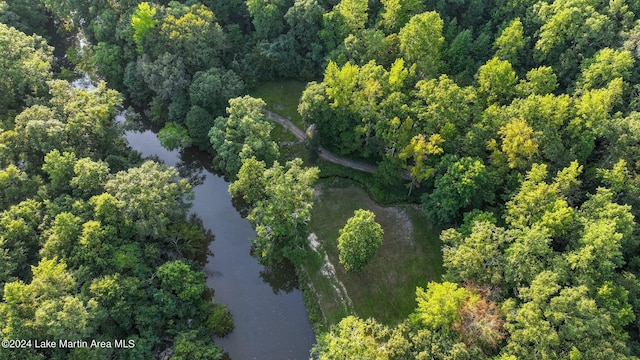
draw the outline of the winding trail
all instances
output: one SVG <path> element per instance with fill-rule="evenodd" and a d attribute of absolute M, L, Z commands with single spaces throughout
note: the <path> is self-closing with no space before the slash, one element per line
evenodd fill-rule
<path fill-rule="evenodd" d="M 320 146 L 318 152 L 319 157 L 330 162 L 361 171 L 369 173 L 373 173 L 377 170 L 377 166 L 356 161 L 339 156 L 332 153 Z M 275 122 L 281 125 L 292 133 L 299 141 L 303 141 L 306 139 L 306 135 L 304 131 L 297 127 L 294 123 L 278 114 L 267 109 L 263 109 L 264 114 Z"/>

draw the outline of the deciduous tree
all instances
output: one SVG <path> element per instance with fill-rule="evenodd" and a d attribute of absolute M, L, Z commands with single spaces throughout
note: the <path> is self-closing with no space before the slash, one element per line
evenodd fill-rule
<path fill-rule="evenodd" d="M 441 56 L 442 46 L 444 42 L 444 37 L 442 36 L 443 22 L 438 13 L 433 11 L 412 16 L 409 21 L 400 31 L 398 35 L 400 40 L 400 48 L 403 58 L 410 64 L 416 64 L 418 72 L 427 77 L 433 77 L 440 72 L 442 67 Z"/>
<path fill-rule="evenodd" d="M 361 209 L 354 212 L 354 216 L 349 219 L 344 227 L 340 231 L 340 235 L 338 241 L 339 259 L 347 271 L 358 272 L 362 270 L 372 259 L 376 254 L 383 241 L 383 229 L 375 220 L 375 214 L 370 211 Z"/>

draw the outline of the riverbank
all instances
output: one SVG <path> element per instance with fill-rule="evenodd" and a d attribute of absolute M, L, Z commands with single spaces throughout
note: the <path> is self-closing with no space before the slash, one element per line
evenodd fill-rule
<path fill-rule="evenodd" d="M 228 183 L 222 175 L 213 169 L 209 155 L 192 148 L 170 151 L 163 148 L 154 132 L 143 128 L 139 131 L 128 131 L 125 135 L 130 146 L 146 157 L 153 158 L 177 169 L 182 177 L 188 178 L 192 184 L 194 195 L 191 212 L 201 219 L 204 228 L 212 232 L 215 239 L 209 245 L 210 254 L 204 267 L 207 286 L 215 290 L 213 301 L 227 305 L 234 318 L 234 329 L 227 337 L 215 339 L 234 360 L 250 359 L 283 360 L 288 359 L 295 360 L 307 358 L 311 347 L 316 341 L 304 304 L 302 292 L 294 287 L 297 283 L 294 272 L 266 268 L 258 263 L 251 255 L 251 239 L 256 235 L 250 223 L 236 209 L 228 192 Z"/>

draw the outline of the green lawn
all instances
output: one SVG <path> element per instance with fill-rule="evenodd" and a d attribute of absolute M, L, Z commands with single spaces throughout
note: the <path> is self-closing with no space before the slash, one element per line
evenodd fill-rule
<path fill-rule="evenodd" d="M 254 97 L 263 99 L 267 103 L 267 108 L 279 114 L 284 117 L 288 118 L 300 128 L 304 129 L 304 125 L 302 119 L 297 111 L 300 98 L 307 84 L 306 82 L 294 80 L 276 80 L 267 82 L 261 84 L 249 94 Z"/>
<path fill-rule="evenodd" d="M 327 325 L 335 324 L 346 315 L 355 314 L 363 318 L 373 317 L 382 323 L 392 325 L 404 319 L 415 307 L 415 286 L 426 286 L 428 281 L 439 280 L 442 270 L 442 259 L 440 250 L 439 231 L 430 227 L 417 209 L 411 206 L 382 207 L 373 202 L 363 190 L 357 187 L 333 188 L 320 186 L 312 213 L 310 232 L 317 236 L 316 251 L 305 262 L 304 269 L 311 279 L 311 288 L 316 294 L 321 312 Z M 385 232 L 382 246 L 373 261 L 359 274 L 347 273 L 338 261 L 337 240 L 339 231 L 356 210 L 361 208 L 373 211 L 376 215 L 376 221 L 381 224 Z"/>

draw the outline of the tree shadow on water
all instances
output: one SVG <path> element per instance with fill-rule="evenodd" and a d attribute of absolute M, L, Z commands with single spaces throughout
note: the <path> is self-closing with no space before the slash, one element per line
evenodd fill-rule
<path fill-rule="evenodd" d="M 274 294 L 278 295 L 282 292 L 289 293 L 298 288 L 299 286 L 298 280 L 295 272 L 295 268 L 291 262 L 287 261 L 283 261 L 272 264 L 271 266 L 265 266 L 263 270 L 259 273 L 260 278 L 272 288 Z"/>

